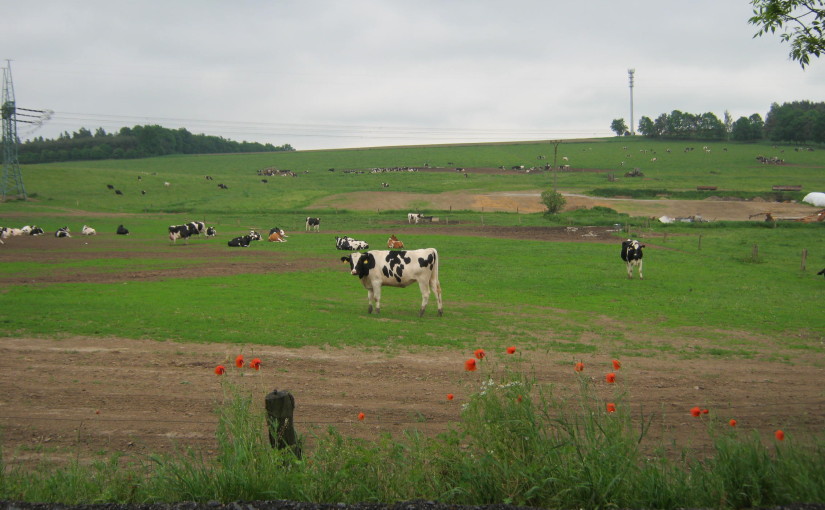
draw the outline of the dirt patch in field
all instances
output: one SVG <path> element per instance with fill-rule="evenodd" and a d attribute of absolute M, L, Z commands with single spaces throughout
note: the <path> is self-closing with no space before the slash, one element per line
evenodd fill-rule
<path fill-rule="evenodd" d="M 329 196 L 312 204 L 312 209 L 339 208 L 357 210 L 396 210 L 414 212 L 465 210 L 483 212 L 505 212 L 538 213 L 546 210 L 540 199 L 541 190 L 529 190 L 516 192 L 473 193 L 464 191 L 427 194 L 384 190 L 355 192 Z M 765 219 L 764 213 L 770 213 L 776 220 L 799 218 L 813 214 L 820 209 L 806 204 L 736 200 L 723 200 L 716 198 L 701 200 L 673 200 L 669 199 L 649 200 L 622 198 L 604 198 L 564 193 L 566 201 L 565 211 L 592 208 L 596 206 L 607 207 L 628 215 L 656 218 L 667 216 L 676 218 L 699 217 L 708 221 L 760 221 Z"/>
<path fill-rule="evenodd" d="M 177 344 L 161 338 L 150 340 L 69 337 L 60 339 L 0 338 L 0 426 L 6 463 L 29 463 L 36 459 L 96 459 L 112 451 L 133 454 L 170 451 L 173 446 L 192 447 L 211 455 L 215 453 L 215 408 L 225 396 L 214 366 L 224 364 L 230 372 L 224 377 L 251 391 L 262 406 L 264 395 L 276 388 L 291 391 L 297 400 L 296 424 L 300 433 L 311 436 L 333 427 L 348 435 L 375 439 L 383 431 L 396 435 L 409 428 L 436 435 L 458 420 L 462 406 L 495 366 L 506 360 L 520 359 L 535 372 L 539 382 L 557 384 L 563 393 L 575 389 L 574 359 L 567 353 L 519 347 L 516 356 L 508 359 L 503 346 L 478 345 L 490 351 L 480 372 L 464 372 L 462 363 L 473 353 L 455 350 L 422 348 L 406 351 L 391 349 L 325 348 L 284 349 L 276 346 Z M 607 386 L 603 376 L 613 368 L 605 347 L 585 358 L 586 368 L 582 376 L 591 378 L 607 402 L 617 387 L 627 392 L 632 411 L 654 417 L 650 442 L 665 436 L 677 446 L 707 446 L 706 423 L 711 419 L 725 426 L 732 417 L 743 434 L 758 429 L 767 439 L 780 427 L 793 439 L 821 429 L 825 421 L 824 356 L 786 349 L 781 338 L 742 338 L 760 352 L 754 359 L 719 359 L 703 355 L 689 360 L 660 352 L 656 357 L 622 357 L 617 386 Z M 73 282 L 110 282 L 180 277 L 289 271 L 338 266 L 337 257 L 299 259 L 271 250 L 228 250 L 222 242 L 152 248 L 136 245 L 124 250 L 123 241 L 112 234 L 87 238 L 57 239 L 51 236 L 12 239 L 0 248 L 0 260 L 27 260 L 44 263 L 44 270 L 29 275 L 0 274 L 0 300 L 7 285 Z M 399 234 L 427 229 L 453 234 L 576 242 L 616 242 L 615 233 L 603 228 L 568 230 L 564 228 L 446 225 L 406 226 L 399 223 Z M 158 268 L 106 273 L 79 264 L 75 270 L 48 271 L 48 262 L 101 258 L 157 259 Z M 698 328 L 693 332 L 680 332 L 667 339 L 639 337 L 639 341 L 664 342 L 703 349 L 715 332 Z M 261 371 L 234 369 L 236 355 L 264 360 Z M 608 346 L 613 325 L 606 321 L 603 334 L 584 340 L 597 346 Z M 688 412 L 695 405 L 711 412 L 696 419 Z M 449 308 L 442 319 L 427 315 L 423 320 L 449 320 Z M 305 233 L 295 233 L 289 242 L 298 242 Z M 358 412 L 365 412 L 366 420 L 358 421 Z"/>

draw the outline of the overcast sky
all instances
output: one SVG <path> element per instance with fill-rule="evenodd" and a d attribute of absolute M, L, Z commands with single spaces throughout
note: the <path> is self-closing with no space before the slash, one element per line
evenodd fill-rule
<path fill-rule="evenodd" d="M 634 128 L 641 116 L 655 117 L 676 110 L 697 114 L 712 112 L 722 119 L 726 110 L 736 119 L 758 112 L 764 119 L 772 104 L 800 100 L 825 101 L 825 60 L 814 59 L 806 71 L 788 58 L 789 46 L 774 35 L 753 39 L 756 28 L 746 23 L 753 10 L 748 0 L 595 0 L 575 2 L 551 0 L 312 0 L 232 1 L 204 0 L 76 1 L 0 0 L 0 58 L 10 59 L 18 107 L 53 110 L 53 117 L 37 129 L 19 123 L 21 139 L 101 127 L 111 133 L 123 126 L 154 124 L 229 138 L 305 149 L 611 136 L 610 121 L 622 117 L 630 125 L 629 68 L 635 68 Z"/>

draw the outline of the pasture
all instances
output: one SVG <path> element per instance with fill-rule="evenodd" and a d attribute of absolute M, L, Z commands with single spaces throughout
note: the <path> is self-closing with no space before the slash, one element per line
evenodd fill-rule
<path fill-rule="evenodd" d="M 550 144 L 406 148 L 193 157 L 40 165 L 23 169 L 31 201 L 0 203 L 0 223 L 10 226 L 37 224 L 47 230 L 46 236 L 8 239 L 0 248 L 0 394 L 4 395 L 0 417 L 5 462 L 26 465 L 38 459 L 100 459 L 112 453 L 147 454 L 179 445 L 208 454 L 216 452 L 214 408 L 227 394 L 214 366 L 224 364 L 235 382 L 260 402 L 271 389 L 289 389 L 296 397 L 296 426 L 302 434 L 333 427 L 346 435 L 371 439 L 412 429 L 433 436 L 460 419 L 461 408 L 489 377 L 499 377 L 504 359 L 564 393 L 571 390 L 577 361 L 602 398 L 625 398 L 633 414 L 653 418 L 650 449 L 664 441 L 671 456 L 684 447 L 707 448 L 707 424 L 736 418 L 740 428 L 769 436 L 778 428 L 800 439 L 820 432 L 825 416 L 825 320 L 818 306 L 825 297 L 825 282 L 814 274 L 825 266 L 823 224 L 776 223 L 662 225 L 625 213 L 571 230 L 575 215 L 551 224 L 539 214 L 429 209 L 449 222 L 413 225 L 391 202 L 372 211 L 317 205 L 330 197 L 369 192 L 381 199 L 380 183 L 423 197 L 448 191 L 459 195 L 546 189 L 556 182 L 560 190 L 586 192 L 606 184 L 605 171 L 620 172 L 621 156 L 644 157 L 647 180 L 621 179 L 612 186 L 682 190 L 709 183 L 735 191 L 762 193 L 773 184 L 802 184 L 806 190 L 825 189 L 821 153 L 780 149 L 793 165 L 765 168 L 754 164 L 752 153 L 771 154 L 772 146 L 728 145 L 728 150 L 682 152 L 668 144 L 599 140 L 561 144 L 570 162 L 592 172 L 440 172 L 342 173 L 346 169 L 416 165 L 508 168 L 553 152 Z M 409 248 L 436 247 L 439 252 L 445 316 L 437 318 L 433 301 L 420 319 L 418 287 L 384 290 L 381 315 L 368 315 L 366 291 L 341 263 L 334 236 L 348 234 L 381 250 L 393 233 Z M 628 235 L 645 242 L 645 280 L 628 280 L 618 249 Z M 196 219 L 218 228 L 218 237 L 168 242 L 167 226 Z M 288 243 L 255 242 L 248 248 L 227 248 L 228 239 L 254 229 L 264 234 L 277 225 L 287 231 Z M 480 347 L 489 353 L 478 372 L 464 372 L 463 363 Z M 294 170 L 298 177 L 268 177 L 265 184 L 255 170 L 273 166 Z M 261 371 L 234 370 L 236 355 L 262 358 Z M 603 384 L 612 359 L 622 360 L 618 387 Z M 321 217 L 320 233 L 304 232 L 305 216 Z M 696 405 L 710 410 L 709 416 L 696 421 L 688 411 Z M 59 240 L 50 234 L 68 224 L 74 237 Z M 82 223 L 96 227 L 98 236 L 80 236 Z M 113 234 L 120 223 L 132 232 L 128 237 Z M 117 196 L 105 187 L 109 182 L 124 192 Z M 515 358 L 504 354 L 508 346 L 517 346 Z"/>

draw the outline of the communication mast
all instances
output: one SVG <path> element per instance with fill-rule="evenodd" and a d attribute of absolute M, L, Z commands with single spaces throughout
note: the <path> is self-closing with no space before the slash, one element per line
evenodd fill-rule
<path fill-rule="evenodd" d="M 630 92 L 630 129 L 631 135 L 635 135 L 634 121 L 633 102 L 633 95 L 634 79 L 635 69 L 628 69 L 629 84 Z"/>
<path fill-rule="evenodd" d="M 3 171 L 0 186 L 2 190 L 2 200 L 5 201 L 10 196 L 27 199 L 26 191 L 24 187 L 18 159 L 17 114 L 10 64 L 10 60 L 7 60 L 7 65 L 3 70 L 2 125 L 3 153 Z"/>

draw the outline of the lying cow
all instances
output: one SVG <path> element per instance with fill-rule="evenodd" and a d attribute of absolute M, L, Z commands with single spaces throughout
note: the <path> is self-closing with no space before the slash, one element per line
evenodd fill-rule
<path fill-rule="evenodd" d="M 228 244 L 229 247 L 248 247 L 253 240 L 249 234 L 244 236 L 236 237 L 229 241 Z"/>
<path fill-rule="evenodd" d="M 64 226 L 64 227 L 57 229 L 54 235 L 59 238 L 64 238 L 71 237 L 70 233 L 70 229 L 68 227 Z"/>
<path fill-rule="evenodd" d="M 308 217 L 306 219 L 306 231 L 308 231 L 313 230 L 317 232 L 319 231 L 320 223 L 320 218 Z"/>
<path fill-rule="evenodd" d="M 632 279 L 634 266 L 637 267 L 639 278 L 643 279 L 642 267 L 643 263 L 643 255 L 642 248 L 646 247 L 637 240 L 626 239 L 628 240 L 622 242 L 621 255 L 622 260 L 626 262 L 628 278 Z"/>
<path fill-rule="evenodd" d="M 96 235 L 96 231 L 95 229 L 84 224 L 81 230 L 81 234 L 85 236 L 87 236 Z"/>
<path fill-rule="evenodd" d="M 394 234 L 388 239 L 387 243 L 387 247 L 390 249 L 403 249 L 404 245 L 402 241 L 398 240 L 396 236 Z"/>
<path fill-rule="evenodd" d="M 249 234 L 247 236 L 253 241 L 258 241 L 262 240 L 262 238 L 261 234 L 256 231 L 253 229 L 254 230 L 250 230 Z"/>
<path fill-rule="evenodd" d="M 270 233 L 268 239 L 268 241 L 273 242 L 286 242 L 286 240 L 279 229 L 273 229 Z"/>
<path fill-rule="evenodd" d="M 217 233 L 215 228 L 210 226 L 206 230 L 206 236 L 209 237 L 215 237 Z"/>
<path fill-rule="evenodd" d="M 285 238 L 289 237 L 284 233 L 286 232 L 282 229 L 278 227 L 274 227 L 269 231 L 270 235 L 275 232 L 277 232 L 281 237 Z"/>
<path fill-rule="evenodd" d="M 380 313 L 381 286 L 405 287 L 417 281 L 422 295 L 422 303 L 418 316 L 423 316 L 432 289 L 436 294 L 439 316 L 443 315 L 441 287 L 438 277 L 438 254 L 434 248 L 418 249 L 419 250 L 395 251 L 374 250 L 363 253 L 355 253 L 341 258 L 342 262 L 350 264 L 351 274 L 358 276 L 362 284 L 368 290 L 368 312 L 372 313 L 374 306 L 376 313 Z"/>
<path fill-rule="evenodd" d="M 119 235 L 129 235 L 130 231 L 126 228 L 121 224 L 122 225 L 119 225 L 116 231 L 116 234 Z"/>
<path fill-rule="evenodd" d="M 336 248 L 340 250 L 368 250 L 369 246 L 366 241 L 354 240 L 356 239 L 346 236 L 342 237 L 336 237 Z"/>

